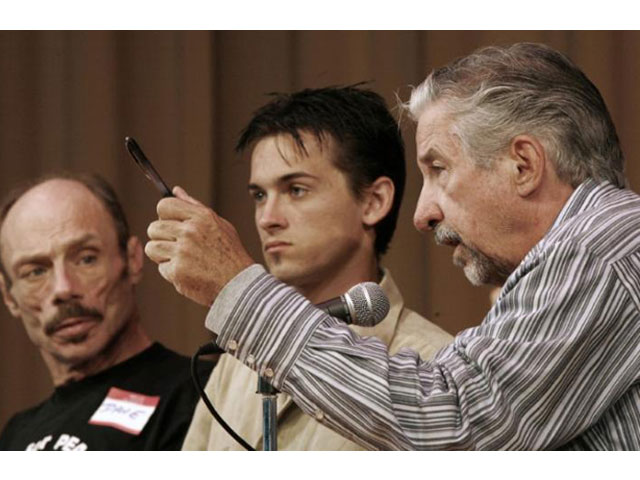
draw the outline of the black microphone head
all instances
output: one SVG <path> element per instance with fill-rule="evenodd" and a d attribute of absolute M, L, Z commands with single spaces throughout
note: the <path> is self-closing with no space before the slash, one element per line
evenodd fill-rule
<path fill-rule="evenodd" d="M 376 325 L 382 321 L 388 313 L 390 308 L 390 303 L 383 290 L 377 283 L 371 282 L 363 282 L 352 287 L 344 296 L 349 305 L 351 312 L 351 323 L 358 326 L 371 327 Z"/>

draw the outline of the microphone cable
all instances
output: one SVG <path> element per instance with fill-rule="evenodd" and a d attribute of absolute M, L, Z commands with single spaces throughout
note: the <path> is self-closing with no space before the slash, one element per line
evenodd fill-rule
<path fill-rule="evenodd" d="M 224 353 L 224 350 L 223 350 L 212 342 L 208 342 L 207 344 L 201 346 L 191 358 L 191 373 L 194 384 L 200 396 L 207 408 L 223 429 L 243 447 L 249 451 L 255 451 L 255 449 L 250 445 L 231 428 L 218 413 L 213 406 L 206 394 L 200 382 L 200 379 L 197 372 L 197 364 L 200 356 L 209 354 Z"/>

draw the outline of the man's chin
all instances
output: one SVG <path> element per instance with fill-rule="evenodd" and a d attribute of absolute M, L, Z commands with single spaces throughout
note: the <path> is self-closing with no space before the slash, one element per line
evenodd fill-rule
<path fill-rule="evenodd" d="M 295 286 L 299 284 L 300 275 L 287 269 L 282 268 L 280 269 L 271 269 L 270 273 L 274 275 L 278 280 L 291 286 Z"/>
<path fill-rule="evenodd" d="M 66 342 L 62 345 L 58 345 L 49 352 L 58 362 L 69 365 L 76 365 L 85 363 L 98 355 L 101 349 L 99 345 L 95 345 L 86 335 L 84 339 L 78 338 L 74 338 L 74 342 Z"/>
<path fill-rule="evenodd" d="M 487 257 L 469 249 L 461 244 L 457 246 L 453 256 L 453 264 L 463 269 L 464 274 L 470 283 L 475 286 L 492 285 L 501 286 L 509 275 L 509 273 L 500 268 Z"/>
<path fill-rule="evenodd" d="M 477 286 L 481 286 L 485 284 L 485 279 L 481 272 L 481 268 L 471 259 L 466 259 L 459 256 L 455 255 L 453 259 L 454 265 L 462 269 L 465 276 L 472 285 Z"/>
<path fill-rule="evenodd" d="M 466 273 L 467 269 L 472 267 L 473 259 L 469 249 L 460 243 L 459 245 L 455 246 L 452 256 L 452 261 L 455 266 L 463 269 Z"/>
<path fill-rule="evenodd" d="M 292 275 L 289 268 L 283 262 L 279 261 L 277 262 L 267 262 L 266 266 L 270 274 L 274 275 L 277 278 L 282 282 L 289 283 Z"/>
<path fill-rule="evenodd" d="M 269 272 L 279 280 L 288 285 L 298 288 L 309 283 L 311 278 L 316 278 L 313 274 L 313 270 L 307 265 L 302 266 L 296 262 L 279 262 L 278 264 L 268 265 Z"/>
<path fill-rule="evenodd" d="M 470 264 L 465 266 L 463 270 L 466 277 L 471 284 L 475 286 L 482 286 L 488 283 L 485 278 L 480 275 L 475 265 Z"/>

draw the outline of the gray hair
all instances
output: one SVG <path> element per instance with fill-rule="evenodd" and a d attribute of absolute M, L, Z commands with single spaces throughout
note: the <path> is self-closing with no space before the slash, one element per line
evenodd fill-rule
<path fill-rule="evenodd" d="M 624 173 L 624 159 L 615 128 L 603 99 L 598 90 L 579 68 L 564 55 L 544 45 L 529 43 L 518 43 L 506 48 L 486 47 L 433 71 L 422 84 L 413 90 L 409 102 L 403 106 L 416 122 L 429 104 L 442 100 L 453 121 L 453 131 L 460 139 L 463 151 L 479 165 L 489 168 L 495 155 L 504 151 L 515 136 L 526 133 L 536 136 L 547 152 L 561 181 L 576 187 L 589 177 L 599 182 L 606 180 L 619 187 L 628 185 Z"/>

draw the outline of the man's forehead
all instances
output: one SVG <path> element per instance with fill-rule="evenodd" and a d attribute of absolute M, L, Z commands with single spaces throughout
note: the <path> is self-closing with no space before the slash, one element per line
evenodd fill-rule
<path fill-rule="evenodd" d="M 282 169 L 314 168 L 326 164 L 333 165 L 333 156 L 335 152 L 335 142 L 332 137 L 327 134 L 319 138 L 313 133 L 302 131 L 300 134 L 301 146 L 292 135 L 285 133 L 265 137 L 256 143 L 252 151 L 251 160 L 251 173 L 266 167 L 265 159 L 277 166 L 282 162 Z"/>
<path fill-rule="evenodd" d="M 107 213 L 101 201 L 83 184 L 74 180 L 60 179 L 53 179 L 42 183 L 32 188 L 26 192 L 16 201 L 7 214 L 6 221 L 27 221 L 33 217 L 39 217 L 51 215 L 55 216 L 93 214 L 102 209 Z"/>
<path fill-rule="evenodd" d="M 0 229 L 0 243 L 4 246 L 10 246 L 14 248 L 22 244 L 37 242 L 43 240 L 48 236 L 57 235 L 61 238 L 68 234 L 78 235 L 78 231 L 84 230 L 88 233 L 100 234 L 110 228 L 116 231 L 110 220 L 110 216 L 106 209 L 91 191 L 78 182 L 56 179 L 37 186 L 30 190 L 20 197 L 9 211 Z"/>
<path fill-rule="evenodd" d="M 418 118 L 417 125 L 417 134 L 430 132 L 435 129 L 445 127 L 451 124 L 452 120 L 452 115 L 443 101 L 439 101 L 427 105 Z"/>
<path fill-rule="evenodd" d="M 434 142 L 439 142 L 442 149 L 446 143 L 450 146 L 457 142 L 452 128 L 453 124 L 453 120 L 450 115 L 443 106 L 434 103 L 434 106 L 425 109 L 419 118 L 416 130 L 416 142 L 418 157 L 420 158 L 428 154 L 432 147 Z"/>

